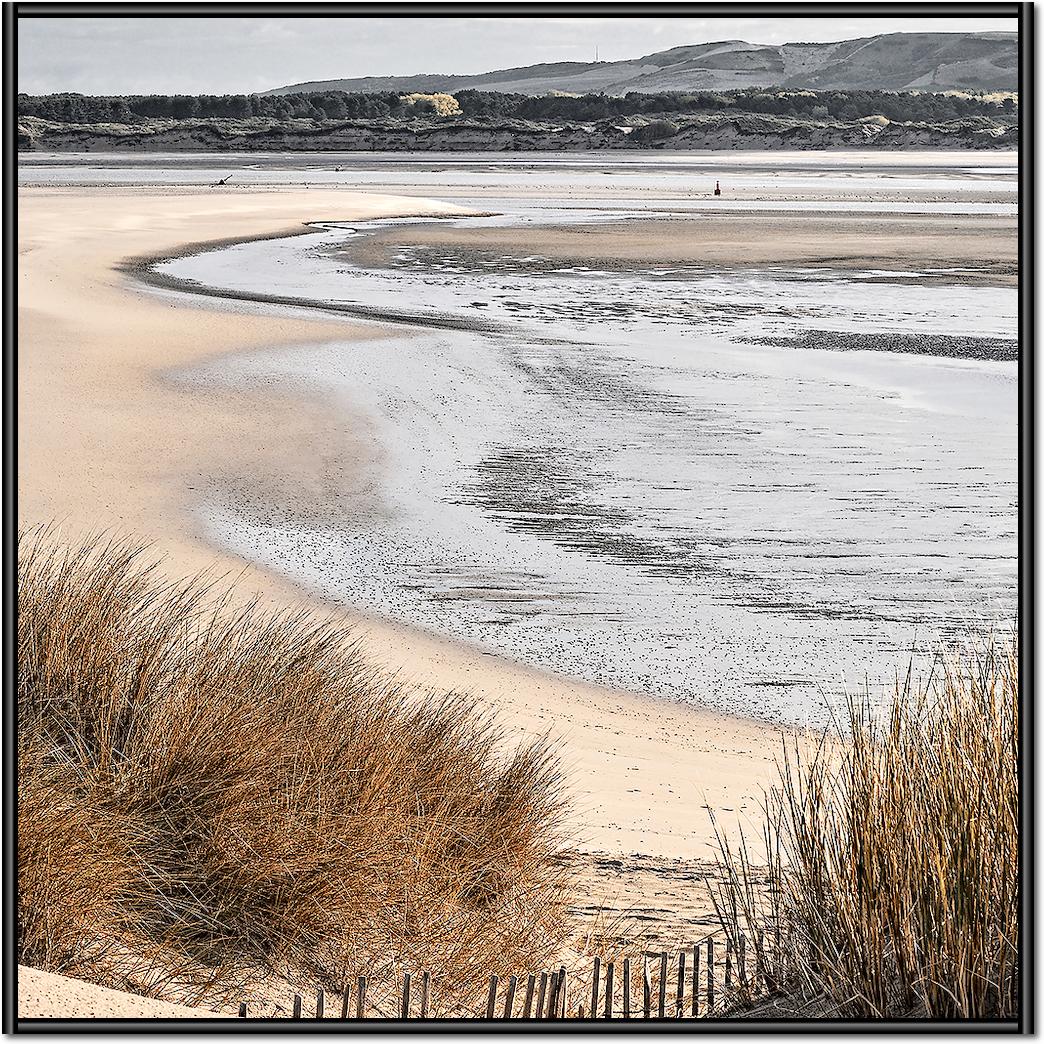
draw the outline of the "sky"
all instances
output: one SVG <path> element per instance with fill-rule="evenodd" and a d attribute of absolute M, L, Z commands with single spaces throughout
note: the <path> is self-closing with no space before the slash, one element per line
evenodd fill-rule
<path fill-rule="evenodd" d="M 375 75 L 404 75 L 431 72 L 467 74 L 545 62 L 595 60 L 625 60 L 683 44 L 729 39 L 760 43 L 832 41 L 898 31 L 968 32 L 1016 30 L 1015 18 L 849 18 L 845 17 L 707 18 L 508 17 L 444 18 L 306 18 L 249 16 L 237 18 L 32 17 L 18 17 L 18 90 L 30 93 L 76 92 L 87 94 L 199 93 L 250 93 L 304 81 Z"/>

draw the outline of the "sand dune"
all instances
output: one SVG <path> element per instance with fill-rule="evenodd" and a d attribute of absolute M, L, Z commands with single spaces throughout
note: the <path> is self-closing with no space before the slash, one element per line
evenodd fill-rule
<path fill-rule="evenodd" d="M 188 1019 L 229 1017 L 229 1013 L 220 1013 L 201 1008 L 194 1008 L 121 992 L 41 970 L 18 966 L 18 1019 Z"/>

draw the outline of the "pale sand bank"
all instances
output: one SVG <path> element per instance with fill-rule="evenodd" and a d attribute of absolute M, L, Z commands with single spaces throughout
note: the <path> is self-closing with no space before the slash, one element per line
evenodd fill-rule
<path fill-rule="evenodd" d="M 176 1019 L 227 1018 L 228 1014 L 170 1003 L 101 987 L 94 984 L 19 965 L 18 970 L 18 1018 L 23 1019 Z"/>
<path fill-rule="evenodd" d="M 564 264 L 595 264 L 607 270 L 646 265 L 696 264 L 710 268 L 743 269 L 753 265 L 841 270 L 870 270 L 896 272 L 947 270 L 944 281 L 1016 286 L 1019 265 L 1016 216 L 819 213 L 812 211 L 783 214 L 715 213 L 581 225 L 467 228 L 434 225 L 399 226 L 351 246 L 355 260 L 383 265 L 392 251 L 411 245 L 481 253 L 488 257 L 515 252 L 536 253 Z"/>
<path fill-rule="evenodd" d="M 265 389 L 264 394 L 181 387 L 165 379 L 164 372 L 228 352 L 380 335 L 375 325 L 239 309 L 236 313 L 196 298 L 142 292 L 116 267 L 128 257 L 175 251 L 183 244 L 291 230 L 308 221 L 451 212 L 452 205 L 334 190 L 282 190 L 255 192 L 27 189 L 20 193 L 19 525 L 57 519 L 68 538 L 108 527 L 151 542 L 178 576 L 204 569 L 240 572 L 246 564 L 207 545 L 196 531 L 191 510 L 195 486 L 204 484 L 215 460 L 263 483 L 291 484 L 303 497 L 320 496 L 329 483 L 379 465 L 379 453 L 360 429 L 357 446 L 327 445 L 327 406 Z M 728 822 L 743 811 L 754 813 L 763 784 L 773 781 L 779 734 L 771 727 L 709 711 L 607 690 L 526 669 L 447 640 L 359 617 L 370 655 L 419 685 L 475 691 L 495 704 L 522 733 L 550 731 L 561 740 L 577 809 L 570 827 L 580 845 L 591 850 L 703 859 L 715 852 L 707 805 Z M 239 579 L 243 590 L 285 604 L 308 600 L 304 591 L 250 566 Z"/>

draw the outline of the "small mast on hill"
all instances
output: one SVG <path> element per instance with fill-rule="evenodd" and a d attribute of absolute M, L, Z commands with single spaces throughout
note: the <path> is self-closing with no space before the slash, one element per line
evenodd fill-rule
<path fill-rule="evenodd" d="M 716 181 L 715 188 L 713 194 L 715 196 L 721 196 L 720 181 Z"/>

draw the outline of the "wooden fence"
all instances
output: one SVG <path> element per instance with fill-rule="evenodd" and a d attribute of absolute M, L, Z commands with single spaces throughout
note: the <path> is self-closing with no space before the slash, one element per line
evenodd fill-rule
<path fill-rule="evenodd" d="M 318 990 L 315 1000 L 306 1006 L 300 993 L 294 998 L 292 1019 L 327 1019 L 475 1017 L 522 1020 L 547 1019 L 689 1019 L 716 1015 L 740 1001 L 748 1001 L 773 989 L 772 958 L 766 951 L 761 933 L 753 946 L 743 935 L 735 939 L 710 936 L 679 952 L 647 952 L 615 962 L 595 957 L 593 972 L 569 972 L 565 966 L 521 976 L 490 976 L 483 1013 L 477 1005 L 471 1012 L 438 1013 L 433 1001 L 434 978 L 428 970 L 417 976 L 405 972 L 393 999 L 396 1011 L 390 1012 L 387 996 L 378 1007 L 368 999 L 369 978 L 364 974 L 335 993 Z M 240 1003 L 239 1017 L 250 1017 L 250 1004 Z"/>

